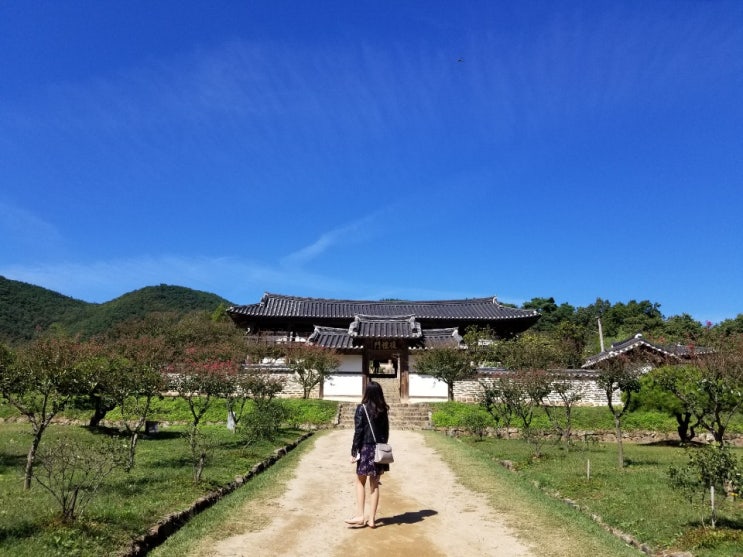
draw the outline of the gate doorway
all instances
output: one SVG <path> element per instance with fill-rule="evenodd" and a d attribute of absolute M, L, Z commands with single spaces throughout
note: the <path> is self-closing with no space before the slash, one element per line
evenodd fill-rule
<path fill-rule="evenodd" d="M 365 351 L 363 360 L 364 388 L 370 379 L 379 383 L 383 390 L 387 404 L 399 403 L 407 400 L 407 349 L 404 350 L 369 350 Z"/>

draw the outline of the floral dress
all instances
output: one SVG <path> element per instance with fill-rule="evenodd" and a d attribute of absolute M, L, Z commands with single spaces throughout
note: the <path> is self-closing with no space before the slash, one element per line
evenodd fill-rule
<path fill-rule="evenodd" d="M 352 455 L 358 457 L 356 471 L 357 475 L 372 476 L 379 476 L 390 469 L 388 464 L 379 464 L 374 462 L 375 452 L 375 442 L 359 442 L 362 440 L 367 440 L 372 439 L 370 424 L 362 405 L 359 405 L 356 412 L 354 443 L 352 450 Z M 388 420 L 387 413 L 380 413 L 375 420 L 375 435 L 378 428 L 382 436 L 376 435 L 379 442 L 387 442 Z M 361 419 L 357 419 L 360 415 Z"/>

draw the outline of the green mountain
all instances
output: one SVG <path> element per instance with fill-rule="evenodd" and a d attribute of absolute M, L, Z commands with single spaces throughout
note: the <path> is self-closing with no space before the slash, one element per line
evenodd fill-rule
<path fill-rule="evenodd" d="M 233 304 L 218 295 L 178 286 L 167 285 L 151 286 L 130 292 L 108 302 L 97 304 L 75 299 L 41 287 L 0 277 L 0 342 L 14 344 L 32 338 L 36 333 L 55 327 L 86 337 L 100 333 L 118 323 L 134 318 L 139 318 L 154 312 L 172 312 L 183 314 L 193 311 L 213 311 L 222 304 L 228 306 Z"/>

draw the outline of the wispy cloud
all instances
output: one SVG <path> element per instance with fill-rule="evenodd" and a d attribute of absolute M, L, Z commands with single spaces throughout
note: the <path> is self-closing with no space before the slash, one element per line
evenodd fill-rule
<path fill-rule="evenodd" d="M 310 285 L 324 284 L 332 288 L 335 281 L 294 270 L 290 272 L 269 264 L 226 257 L 190 257 L 169 255 L 165 256 L 152 256 L 85 263 L 76 262 L 29 265 L 0 265 L 0 274 L 8 278 L 41 286 L 78 299 L 99 303 L 111 300 L 127 292 L 151 285 L 162 284 L 172 284 L 216 293 L 236 303 L 243 303 L 254 298 L 267 288 L 280 289 L 301 292 Z"/>
<path fill-rule="evenodd" d="M 42 248 L 46 250 L 59 248 L 63 243 L 61 234 L 55 226 L 34 213 L 7 203 L 0 202 L 0 235 L 2 235 L 5 246 L 13 246 L 19 248 Z"/>
<path fill-rule="evenodd" d="M 382 210 L 321 234 L 319 238 L 310 244 L 292 253 L 281 260 L 282 265 L 289 267 L 301 266 L 319 257 L 335 247 L 361 243 L 368 240 L 380 232 L 380 224 L 388 210 Z"/>

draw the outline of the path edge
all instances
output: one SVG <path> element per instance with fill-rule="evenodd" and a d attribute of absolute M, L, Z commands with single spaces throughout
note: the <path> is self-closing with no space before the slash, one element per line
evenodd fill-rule
<path fill-rule="evenodd" d="M 212 506 L 227 495 L 233 492 L 259 474 L 265 471 L 298 446 L 302 442 L 314 435 L 313 431 L 305 433 L 294 441 L 274 450 L 273 454 L 253 466 L 246 474 L 237 476 L 232 482 L 199 498 L 188 508 L 171 514 L 160 520 L 144 534 L 134 539 L 128 549 L 121 553 L 120 557 L 138 557 L 146 555 L 149 551 L 163 543 L 168 537 L 172 535 L 185 525 L 189 520 Z"/>

